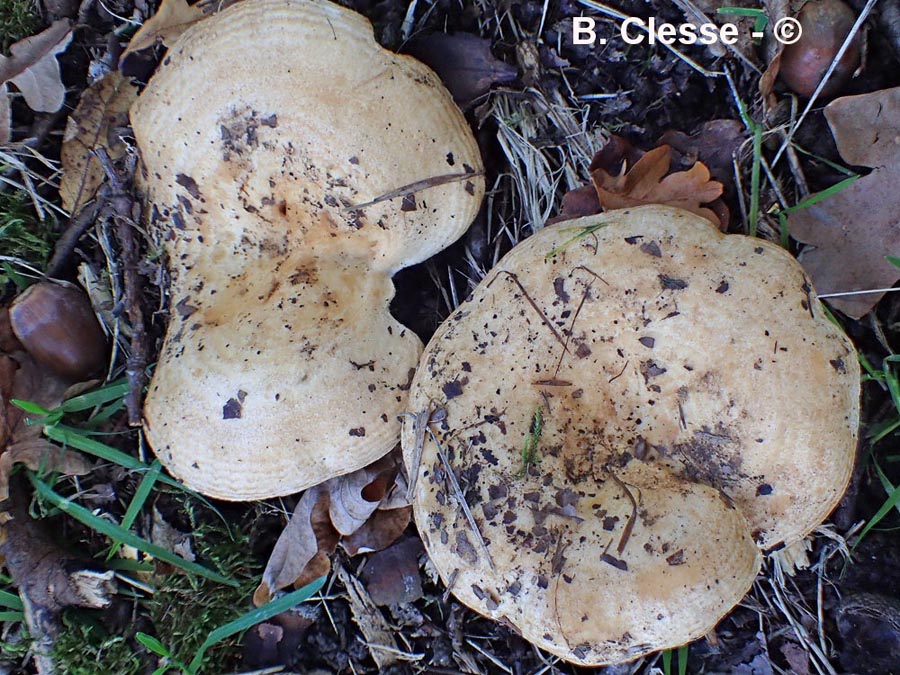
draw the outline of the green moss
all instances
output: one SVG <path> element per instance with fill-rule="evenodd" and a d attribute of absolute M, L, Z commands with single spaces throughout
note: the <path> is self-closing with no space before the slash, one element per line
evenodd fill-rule
<path fill-rule="evenodd" d="M 176 658 L 186 663 L 190 661 L 202 643 L 212 631 L 233 620 L 251 608 L 248 602 L 258 581 L 260 571 L 250 558 L 249 536 L 240 529 L 230 533 L 220 524 L 195 524 L 193 510 L 187 509 L 192 521 L 194 550 L 198 560 L 240 584 L 237 588 L 228 587 L 206 579 L 179 573 L 169 575 L 159 583 L 157 591 L 146 603 L 155 629 L 153 634 Z M 240 648 L 239 635 L 217 645 L 207 653 L 200 673 L 215 673 L 233 670 L 238 659 Z"/>
<path fill-rule="evenodd" d="M 68 613 L 64 616 L 64 629 L 54 644 L 53 659 L 60 675 L 136 675 L 146 670 L 140 656 L 136 652 L 135 643 L 129 641 L 123 636 L 109 634 L 104 627 L 95 620 L 95 615 L 89 612 L 80 611 Z"/>
<path fill-rule="evenodd" d="M 222 523 L 198 523 L 189 500 L 185 504 L 193 537 L 193 547 L 197 560 L 240 583 L 239 589 L 176 571 L 157 578 L 155 593 L 139 601 L 138 611 L 153 623 L 148 631 L 177 662 L 188 663 L 211 632 L 246 612 L 260 572 L 250 553 L 249 536 L 241 531 L 229 532 Z M 53 656 L 62 675 L 134 675 L 151 672 L 162 662 L 136 640 L 131 629 L 124 635 L 111 635 L 97 620 L 98 612 L 72 611 L 65 615 L 65 629 L 55 644 Z M 208 649 L 199 674 L 234 671 L 239 660 L 240 635 Z M 180 670 L 173 665 L 168 672 L 177 674 Z M 259 515 L 252 513 L 247 518 L 248 529 L 253 516 Z"/>
<path fill-rule="evenodd" d="M 30 199 L 26 193 L 18 191 L 7 193 L 0 193 L 0 255 L 19 257 L 37 268 L 44 268 L 52 252 L 54 236 L 51 227 L 37 218 Z"/>
<path fill-rule="evenodd" d="M 40 25 L 40 20 L 34 3 L 29 0 L 0 0 L 0 49 L 4 55 L 9 55 L 9 46 L 15 42 L 38 32 Z"/>

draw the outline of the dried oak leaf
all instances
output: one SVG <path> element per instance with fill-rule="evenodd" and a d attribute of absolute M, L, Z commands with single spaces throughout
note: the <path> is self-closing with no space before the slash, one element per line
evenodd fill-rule
<path fill-rule="evenodd" d="M 0 55 L 0 143 L 9 142 L 11 134 L 11 110 L 7 88 L 9 82 L 17 87 L 28 106 L 36 112 L 55 112 L 61 108 L 65 98 L 65 87 L 61 80 L 59 65 L 55 57 L 67 47 L 72 37 L 69 20 L 58 20 L 39 34 L 24 39 L 10 46 L 10 57 Z"/>
<path fill-rule="evenodd" d="M 456 103 L 462 107 L 468 106 L 476 99 L 489 91 L 493 85 L 510 83 L 516 79 L 518 72 L 516 68 L 494 57 L 491 52 L 491 41 L 468 33 L 445 34 L 437 33 L 410 41 L 408 52 L 434 70 L 451 93 Z"/>
<path fill-rule="evenodd" d="M 66 383 L 55 376 L 42 370 L 26 352 L 18 352 L 12 355 L 0 354 L 0 429 L 4 443 L 0 457 L 0 503 L 8 499 L 10 475 L 15 464 L 22 464 L 33 470 L 56 472 L 68 475 L 85 475 L 92 469 L 93 464 L 79 453 L 61 448 L 42 437 L 42 427 L 38 424 L 28 424 L 28 415 L 11 403 L 11 399 L 29 400 L 47 409 L 55 408 L 64 400 L 67 389 Z M 0 511 L 0 523 L 7 518 L 5 511 Z"/>
<path fill-rule="evenodd" d="M 127 148 L 121 137 L 121 131 L 129 126 L 128 111 L 138 92 L 137 88 L 115 70 L 92 85 L 83 92 L 78 106 L 68 119 L 61 152 L 62 176 L 59 189 L 64 209 L 73 214 L 77 213 L 94 195 L 104 179 L 104 172 L 93 152 L 98 148 L 104 147 L 112 160 L 118 160 L 126 154 Z"/>
<path fill-rule="evenodd" d="M 253 599 L 255 606 L 261 606 L 270 600 L 275 591 L 295 583 L 299 587 L 330 571 L 330 555 L 336 547 L 341 535 L 334 529 L 328 516 L 330 497 L 329 486 L 324 483 L 304 491 L 287 525 L 279 537 L 268 561 L 260 584 L 254 593 Z"/>
<path fill-rule="evenodd" d="M 191 6 L 186 0 L 163 0 L 155 14 L 144 22 L 141 28 L 137 31 L 120 57 L 119 61 L 120 66 L 130 54 L 161 44 L 168 46 L 172 43 L 193 24 L 214 11 L 220 11 L 233 4 L 237 0 L 224 0 L 221 2 L 211 3 L 199 2 Z"/>
<path fill-rule="evenodd" d="M 329 480 L 306 491 L 302 496 L 284 530 L 277 541 L 263 574 L 262 581 L 254 594 L 254 603 L 260 605 L 267 601 L 276 590 L 292 585 L 298 588 L 327 573 L 330 568 L 330 557 L 342 537 L 350 537 L 361 530 L 361 535 L 353 538 L 356 551 L 371 550 L 388 545 L 394 540 L 386 541 L 385 533 L 396 533 L 395 538 L 403 532 L 395 526 L 401 517 L 378 519 L 379 524 L 374 531 L 364 527 L 376 511 L 384 506 L 392 508 L 387 513 L 404 510 L 396 508 L 393 487 L 397 472 L 396 459 L 392 454 L 372 464 L 352 473 Z M 408 513 L 403 528 L 409 523 Z M 367 532 L 372 540 L 365 540 Z"/>
<path fill-rule="evenodd" d="M 900 279 L 900 270 L 884 257 L 900 255 L 900 194 L 897 189 L 900 179 L 900 87 L 836 99 L 824 109 L 842 159 L 849 164 L 872 167 L 872 172 L 832 195 L 789 215 L 790 235 L 808 245 L 799 256 L 799 260 L 809 274 L 818 292 L 822 294 L 888 288 Z M 826 299 L 832 306 L 853 318 L 859 318 L 873 309 L 884 293 L 866 293 L 859 295 Z"/>
<path fill-rule="evenodd" d="M 410 505 L 401 508 L 391 509 L 385 509 L 381 507 L 355 532 L 341 540 L 341 545 L 351 556 L 383 550 L 397 540 L 405 530 L 412 518 L 412 509 Z"/>
<path fill-rule="evenodd" d="M 708 168 L 700 162 L 695 163 L 690 169 L 666 175 L 669 170 L 671 158 L 670 146 L 662 145 L 644 154 L 629 170 L 613 175 L 601 168 L 593 170 L 591 174 L 602 208 L 608 210 L 633 207 L 646 204 L 662 204 L 679 207 L 705 218 L 719 227 L 725 225 L 713 210 L 700 206 L 712 202 L 721 196 L 723 189 L 722 183 L 711 180 Z"/>

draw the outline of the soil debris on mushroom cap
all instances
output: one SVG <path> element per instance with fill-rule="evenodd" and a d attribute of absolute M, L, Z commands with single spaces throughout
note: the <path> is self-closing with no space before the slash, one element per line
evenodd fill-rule
<path fill-rule="evenodd" d="M 508 620 L 535 644 L 577 664 L 596 665 L 626 661 L 655 650 L 678 646 L 704 634 L 745 595 L 758 570 L 762 551 L 798 541 L 828 516 L 846 488 L 854 461 L 859 413 L 860 375 L 852 344 L 827 318 L 799 264 L 778 246 L 755 238 L 722 234 L 706 220 L 672 207 L 647 206 L 569 221 L 545 228 L 512 250 L 444 323 L 426 347 L 410 390 L 410 410 L 440 406 L 443 414 L 426 435 L 419 463 L 414 467 L 415 429 L 405 424 L 402 439 L 406 465 L 417 473 L 413 507 L 417 525 L 436 568 L 459 600 L 489 617 Z M 458 499 L 469 504 L 473 519 L 464 518 Z M 458 383 L 449 397 L 447 383 Z"/>
<path fill-rule="evenodd" d="M 306 0 L 247 0 L 191 27 L 174 45 L 130 113 L 143 162 L 142 179 L 152 211 L 150 228 L 165 245 L 171 277 L 169 327 L 144 407 L 147 438 L 167 468 L 192 488 L 222 499 L 256 499 L 295 492 L 373 462 L 396 445 L 410 377 L 422 347 L 417 337 L 391 317 L 387 306 L 394 292 L 391 276 L 399 269 L 423 261 L 461 236 L 477 212 L 484 189 L 479 151 L 465 120 L 435 75 L 418 61 L 386 51 L 374 41 L 371 24 L 359 15 L 331 3 Z"/>

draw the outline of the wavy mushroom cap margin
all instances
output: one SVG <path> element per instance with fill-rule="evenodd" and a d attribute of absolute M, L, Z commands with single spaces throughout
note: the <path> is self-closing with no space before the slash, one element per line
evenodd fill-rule
<path fill-rule="evenodd" d="M 762 551 L 798 541 L 825 519 L 844 493 L 853 467 L 859 418 L 860 373 L 851 342 L 828 319 L 801 267 L 782 248 L 755 238 L 723 234 L 704 219 L 671 207 L 649 206 L 601 214 L 545 228 L 512 249 L 444 323 L 426 347 L 409 394 L 412 411 L 442 410 L 427 428 L 405 423 L 402 437 L 405 463 L 415 473 L 414 514 L 430 558 L 457 598 L 480 613 L 512 624 L 535 644 L 576 664 L 613 664 L 686 643 L 708 632 L 746 593 L 759 569 Z"/>
<path fill-rule="evenodd" d="M 422 347 L 418 338 L 391 316 L 387 308 L 394 293 L 391 277 L 399 269 L 425 260 L 460 237 L 477 213 L 484 191 L 480 153 L 467 123 L 434 73 L 416 60 L 386 51 L 376 43 L 368 20 L 331 3 L 305 0 L 246 0 L 194 25 L 175 43 L 130 113 L 143 164 L 142 181 L 151 209 L 151 228 L 165 245 L 171 278 L 169 326 L 144 407 L 146 437 L 165 466 L 192 488 L 219 499 L 246 500 L 289 494 L 366 465 L 394 448 L 399 436 L 398 414 L 406 408 L 407 389 Z"/>

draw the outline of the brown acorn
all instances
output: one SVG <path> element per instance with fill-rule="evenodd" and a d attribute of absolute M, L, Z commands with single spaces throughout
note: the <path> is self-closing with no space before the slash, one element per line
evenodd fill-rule
<path fill-rule="evenodd" d="M 81 381 L 99 373 L 107 363 L 107 340 L 86 295 L 78 289 L 49 282 L 40 282 L 28 288 L 14 300 L 9 311 L 11 325 L 13 331 L 28 353 L 40 364 L 48 368 L 58 375 L 73 381 Z"/>
<path fill-rule="evenodd" d="M 803 32 L 797 42 L 783 47 L 779 73 L 783 82 L 798 95 L 808 98 L 812 95 L 845 40 L 856 20 L 853 10 L 841 0 L 811 0 L 805 4 L 797 17 Z M 826 97 L 836 94 L 847 84 L 861 61 L 861 40 L 858 33 L 839 62 L 820 95 Z"/>

